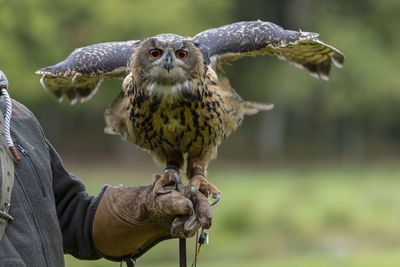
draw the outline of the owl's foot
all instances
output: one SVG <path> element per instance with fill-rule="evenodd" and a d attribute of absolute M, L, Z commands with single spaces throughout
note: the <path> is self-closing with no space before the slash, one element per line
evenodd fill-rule
<path fill-rule="evenodd" d="M 163 188 L 167 186 L 169 186 L 175 184 L 175 189 L 178 190 L 178 185 L 180 181 L 179 171 L 174 168 L 168 168 L 168 167 L 164 170 L 164 174 L 163 176 L 157 175 L 154 177 L 154 179 L 153 183 L 154 187 L 153 191 L 158 195 L 171 193 L 171 190 L 164 190 Z"/>
<path fill-rule="evenodd" d="M 197 190 L 199 191 L 207 197 L 208 197 L 210 193 L 215 200 L 211 205 L 212 206 L 216 204 L 217 204 L 221 197 L 221 193 L 218 188 L 207 180 L 204 174 L 198 174 L 193 176 L 190 183 L 191 187 L 191 195 L 193 196 L 194 192 Z"/>

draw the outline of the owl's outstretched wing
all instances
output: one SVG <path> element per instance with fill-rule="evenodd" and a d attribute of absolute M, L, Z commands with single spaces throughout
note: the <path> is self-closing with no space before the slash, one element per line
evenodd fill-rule
<path fill-rule="evenodd" d="M 42 75 L 41 82 L 44 88 L 49 90 L 58 97 L 61 102 L 64 95 L 74 104 L 78 99 L 83 102 L 91 98 L 98 88 L 105 77 L 114 78 L 124 78 L 128 72 L 128 67 L 131 56 L 139 41 L 133 40 L 133 41 L 101 43 L 76 49 L 63 61 L 55 65 L 39 69 L 36 73 Z"/>
<path fill-rule="evenodd" d="M 285 30 L 281 27 L 273 23 L 260 21 L 249 21 L 235 23 L 204 31 L 198 34 L 191 39 L 201 45 L 210 58 L 212 63 L 219 65 L 223 63 L 237 59 L 244 56 L 267 55 L 275 55 L 280 59 L 289 61 L 299 68 L 306 69 L 313 76 L 324 79 L 328 79 L 332 62 L 338 67 L 342 67 L 344 60 L 344 56 L 340 51 L 333 47 L 324 43 L 317 38 L 320 34 L 307 32 Z"/>

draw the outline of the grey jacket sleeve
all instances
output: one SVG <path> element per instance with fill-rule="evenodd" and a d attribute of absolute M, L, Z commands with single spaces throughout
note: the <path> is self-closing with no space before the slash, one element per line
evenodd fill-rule
<path fill-rule="evenodd" d="M 88 194 L 85 190 L 85 185 L 78 178 L 66 171 L 59 156 L 51 144 L 47 141 L 48 146 L 51 159 L 51 164 L 53 180 L 53 188 L 57 213 L 63 238 L 64 253 L 68 253 L 80 259 L 96 259 L 101 258 L 94 245 L 92 237 L 92 225 L 95 212 L 99 201 L 105 189 L 105 186 L 97 197 Z"/>

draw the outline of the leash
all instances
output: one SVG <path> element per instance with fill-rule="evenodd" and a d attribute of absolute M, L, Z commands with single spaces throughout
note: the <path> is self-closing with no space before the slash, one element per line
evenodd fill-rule
<path fill-rule="evenodd" d="M 180 267 L 187 267 L 187 263 L 186 248 L 186 238 L 179 238 L 179 257 Z"/>
<path fill-rule="evenodd" d="M 209 242 L 208 233 L 204 231 L 204 228 L 201 228 L 201 232 L 199 237 L 198 232 L 197 230 L 196 235 L 195 241 L 196 240 L 194 259 L 192 263 L 191 267 L 197 267 L 197 260 L 201 250 L 202 246 L 202 245 L 210 243 Z M 179 241 L 179 247 L 180 263 L 180 267 L 187 267 L 186 246 L 186 239 L 184 238 L 180 238 Z"/>
<path fill-rule="evenodd" d="M 196 267 L 197 265 L 197 259 L 203 244 L 208 244 L 209 240 L 208 237 L 208 233 L 204 231 L 204 230 L 203 226 L 201 229 L 200 238 L 198 234 L 200 232 L 196 231 L 195 246 L 195 253 L 193 262 L 191 266 L 192 267 Z M 180 238 L 179 241 L 179 249 L 180 263 L 180 267 L 187 267 L 186 246 L 186 239 L 184 238 Z M 192 186 L 191 191 L 191 200 L 193 204 L 194 202 L 194 189 Z M 217 203 L 219 199 L 219 198 L 218 198 L 211 206 Z"/>

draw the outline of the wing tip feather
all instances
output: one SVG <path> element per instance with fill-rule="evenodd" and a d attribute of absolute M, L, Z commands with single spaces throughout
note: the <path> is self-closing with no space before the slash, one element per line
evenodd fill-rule
<path fill-rule="evenodd" d="M 341 52 L 337 51 L 337 53 L 332 56 L 331 57 L 332 61 L 337 68 L 343 68 L 344 61 L 345 57 Z"/>
<path fill-rule="evenodd" d="M 94 88 L 89 95 L 85 96 L 79 96 L 79 99 L 81 103 L 84 103 L 91 99 L 97 92 L 100 86 L 104 79 L 99 79 L 97 83 Z"/>
<path fill-rule="evenodd" d="M 39 70 L 35 71 L 35 74 L 42 75 L 57 76 L 51 71 L 49 71 L 49 67 L 45 67 L 47 68 L 43 68 Z"/>

